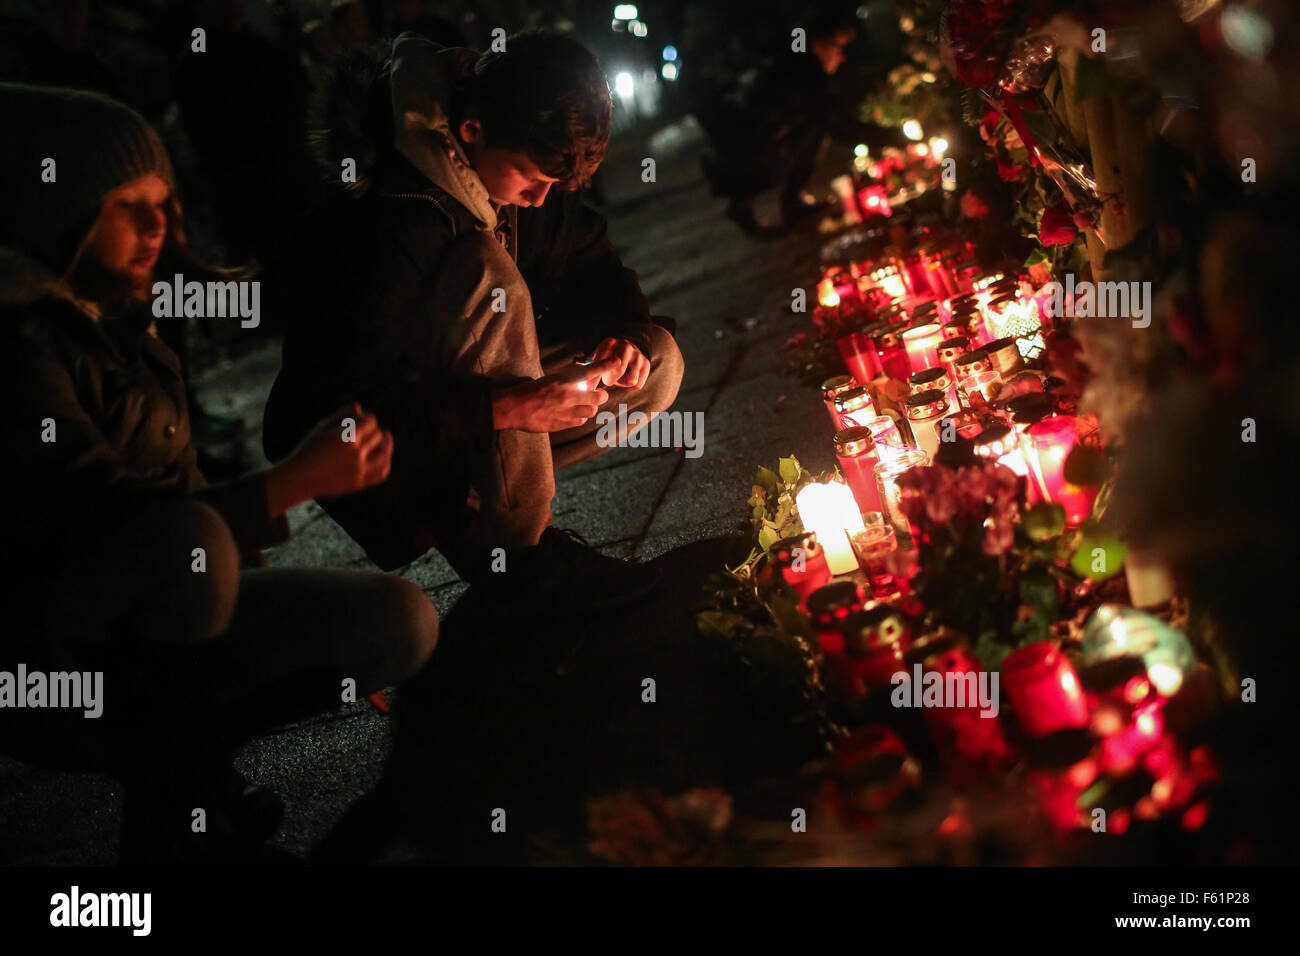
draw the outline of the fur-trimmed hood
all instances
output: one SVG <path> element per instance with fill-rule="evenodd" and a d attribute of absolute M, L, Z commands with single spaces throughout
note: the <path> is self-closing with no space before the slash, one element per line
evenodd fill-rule
<path fill-rule="evenodd" d="M 497 223 L 497 209 L 450 128 L 449 115 L 452 102 L 472 76 L 478 53 L 464 48 L 444 48 L 417 34 L 405 33 L 387 48 L 379 47 L 346 55 L 337 62 L 316 104 L 311 139 L 324 173 L 336 182 L 345 159 L 356 161 L 356 182 L 348 187 L 356 194 L 366 193 L 374 184 L 375 171 L 383 154 L 394 148 L 434 184 L 458 201 L 484 228 L 493 229 Z M 391 142 L 382 141 L 391 134 Z"/>
<path fill-rule="evenodd" d="M 40 301 L 53 298 L 65 301 L 94 319 L 100 311 L 94 304 L 78 298 L 66 283 L 39 260 L 12 247 L 0 247 L 0 310 L 24 309 Z"/>

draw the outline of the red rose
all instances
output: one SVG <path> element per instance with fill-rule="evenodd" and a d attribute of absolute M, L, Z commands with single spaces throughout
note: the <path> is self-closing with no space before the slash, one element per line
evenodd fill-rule
<path fill-rule="evenodd" d="M 1039 241 L 1043 246 L 1048 247 L 1068 244 L 1074 241 L 1078 234 L 1071 211 L 1066 203 L 1062 201 L 1044 210 L 1039 225 Z"/>
<path fill-rule="evenodd" d="M 990 212 L 989 207 L 979 195 L 973 190 L 969 190 L 961 196 L 960 209 L 963 216 L 970 219 L 980 220 L 986 218 Z"/>
<path fill-rule="evenodd" d="M 1004 161 L 1002 150 L 995 151 L 995 158 L 999 177 L 1004 181 L 1015 181 L 1019 179 L 1021 174 L 1020 168 L 1009 161 Z"/>

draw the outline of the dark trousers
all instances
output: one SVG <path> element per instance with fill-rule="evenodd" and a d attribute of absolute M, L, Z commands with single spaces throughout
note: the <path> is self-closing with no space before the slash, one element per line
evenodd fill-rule
<path fill-rule="evenodd" d="M 0 638 L 0 670 L 14 672 L 21 661 L 31 671 L 102 671 L 103 717 L 86 719 L 80 710 L 0 709 L 0 748 L 44 765 L 113 772 L 125 777 L 200 769 L 250 735 L 282 721 L 304 717 L 398 683 L 417 672 L 432 653 L 438 634 L 438 617 L 428 597 L 409 581 L 388 575 L 337 570 L 255 568 L 242 571 L 234 540 L 220 515 L 202 504 L 181 500 L 150 505 L 109 521 L 66 545 L 67 558 L 20 578 L 10 602 L 16 627 Z M 202 549 L 204 570 L 196 570 L 196 549 Z"/>

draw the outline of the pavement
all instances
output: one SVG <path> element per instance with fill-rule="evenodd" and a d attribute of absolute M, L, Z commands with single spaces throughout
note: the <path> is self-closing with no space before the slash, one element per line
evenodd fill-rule
<path fill-rule="evenodd" d="M 607 554 L 653 560 L 679 552 L 685 561 L 699 561 L 698 578 L 719 568 L 709 551 L 700 559 L 683 546 L 745 530 L 748 493 L 756 467 L 793 453 L 814 471 L 832 467 L 833 456 L 820 395 L 792 375 L 780 345 L 809 321 L 790 312 L 791 290 L 803 284 L 813 296 L 819 238 L 749 239 L 722 216 L 723 201 L 711 196 L 699 170 L 698 151 L 689 121 L 650 137 L 616 142 L 604 167 L 611 234 L 626 263 L 638 272 L 654 313 L 676 317 L 686 371 L 674 410 L 703 413 L 703 452 L 687 459 L 681 449 L 621 448 L 559 473 L 553 509 L 556 525 L 574 529 Z M 312 847 L 378 778 L 392 746 L 392 719 L 363 701 L 252 741 L 240 753 L 237 766 L 250 778 L 276 789 L 288 809 L 275 845 L 299 854 Z M 0 756 L 0 862 L 111 866 L 115 860 L 121 788 L 107 777 L 42 770 Z M 278 363 L 278 344 L 269 342 L 198 376 L 198 393 L 213 411 L 241 415 L 247 423 L 249 448 L 260 457 L 260 414 Z M 313 502 L 291 511 L 292 539 L 266 554 L 271 566 L 317 566 L 375 570 L 361 549 Z M 426 591 L 445 619 L 465 588 L 442 558 L 432 551 L 402 572 Z M 642 182 L 641 159 L 654 157 L 656 182 Z M 670 595 L 684 607 L 696 594 Z"/>

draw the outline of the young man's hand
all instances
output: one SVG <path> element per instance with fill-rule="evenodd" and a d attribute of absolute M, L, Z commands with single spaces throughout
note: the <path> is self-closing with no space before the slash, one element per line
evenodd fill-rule
<path fill-rule="evenodd" d="M 382 429 L 374 415 L 363 411 L 359 403 L 354 403 L 325 418 L 306 435 L 291 454 L 267 471 L 267 492 L 272 515 L 277 516 L 297 504 L 310 499 L 342 496 L 383 483 L 389 475 L 394 445 L 393 434 Z"/>
<path fill-rule="evenodd" d="M 561 372 L 493 391 L 494 427 L 498 429 L 517 429 L 531 432 L 548 433 L 582 425 L 595 415 L 599 407 L 608 400 L 608 393 L 600 386 L 602 378 L 611 378 L 621 367 L 621 360 L 612 357 L 586 366 L 576 365 Z"/>
<path fill-rule="evenodd" d="M 592 358 L 598 361 L 610 357 L 618 358 L 620 365 L 617 375 L 604 378 L 604 384 L 632 390 L 637 390 L 644 386 L 649 374 L 651 365 L 650 361 L 631 341 L 615 338 L 607 338 L 596 347 L 592 354 Z"/>

